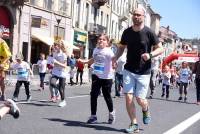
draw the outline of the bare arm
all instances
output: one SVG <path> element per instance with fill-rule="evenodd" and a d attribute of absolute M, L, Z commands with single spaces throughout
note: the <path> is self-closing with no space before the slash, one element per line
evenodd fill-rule
<path fill-rule="evenodd" d="M 151 53 L 153 57 L 155 57 L 159 55 L 164 52 L 164 49 L 161 42 L 159 43 L 155 46 L 154 45 L 155 49 L 155 51 L 154 49 Z"/>
<path fill-rule="evenodd" d="M 89 64 L 90 65 L 94 63 L 94 59 L 93 58 L 89 58 L 91 59 L 85 60 L 80 59 L 80 61 L 84 64 Z"/>
<path fill-rule="evenodd" d="M 152 51 L 150 52 L 152 53 L 145 53 L 140 56 L 146 61 L 149 60 L 149 59 L 157 56 L 164 52 L 164 49 L 161 43 L 159 43 L 153 47 L 155 47 L 156 48 Z"/>
<path fill-rule="evenodd" d="M 117 60 L 120 56 L 121 58 L 122 53 L 123 55 L 124 50 L 126 47 L 126 45 L 121 45 L 121 43 L 118 47 L 117 53 L 115 57 L 116 59 Z"/>

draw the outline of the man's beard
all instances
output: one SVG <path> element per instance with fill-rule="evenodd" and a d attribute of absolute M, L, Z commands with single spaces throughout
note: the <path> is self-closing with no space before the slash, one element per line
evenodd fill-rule
<path fill-rule="evenodd" d="M 142 21 L 138 20 L 133 20 L 134 25 L 136 26 L 140 26 L 142 23 Z"/>

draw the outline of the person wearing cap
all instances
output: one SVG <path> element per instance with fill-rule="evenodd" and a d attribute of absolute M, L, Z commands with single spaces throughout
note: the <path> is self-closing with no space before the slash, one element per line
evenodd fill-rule
<path fill-rule="evenodd" d="M 26 94 L 27 98 L 26 99 L 28 103 L 31 99 L 30 88 L 29 90 L 30 82 L 30 76 L 33 76 L 33 73 L 31 69 L 29 64 L 27 62 L 23 61 L 23 57 L 21 53 L 18 53 L 16 56 L 16 63 L 14 63 L 11 67 L 12 69 L 17 70 L 17 82 L 15 88 L 15 92 L 14 90 L 13 98 L 11 98 L 15 101 L 19 100 L 18 99 L 19 91 L 22 84 L 24 84 Z"/>
<path fill-rule="evenodd" d="M 1 87 L 0 94 L 0 100 L 4 101 L 5 99 L 5 86 L 4 82 L 6 75 L 5 71 L 9 69 L 9 60 L 11 56 L 11 53 L 7 44 L 2 38 L 3 36 L 3 32 L 1 28 L 0 30 L 0 89 Z"/>

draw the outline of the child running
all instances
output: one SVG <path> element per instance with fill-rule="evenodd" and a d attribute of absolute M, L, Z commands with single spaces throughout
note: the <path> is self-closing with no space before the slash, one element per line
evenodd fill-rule
<path fill-rule="evenodd" d="M 30 84 L 30 75 L 33 76 L 33 73 L 31 69 L 29 64 L 27 62 L 23 61 L 23 57 L 21 53 L 18 53 L 16 56 L 16 61 L 18 61 L 14 64 L 13 64 L 11 68 L 15 70 L 17 70 L 17 82 L 15 88 L 15 90 L 13 96 L 13 100 L 16 101 L 18 100 L 19 90 L 20 92 L 20 87 L 21 87 L 23 83 L 25 88 L 26 93 L 27 99 L 26 99 L 28 103 L 31 99 L 30 90 L 29 88 Z"/>
<path fill-rule="evenodd" d="M 40 83 L 40 88 L 41 88 L 40 90 L 39 88 L 40 92 L 42 88 L 44 90 L 44 81 L 47 69 L 47 60 L 45 58 L 45 54 L 41 53 L 40 56 L 40 60 L 38 60 L 37 64 L 39 68 Z"/>
<path fill-rule="evenodd" d="M 115 119 L 115 112 L 113 108 L 113 103 L 111 95 L 112 81 L 114 74 L 113 75 L 112 64 L 112 59 L 114 55 L 114 54 L 110 47 L 106 47 L 109 45 L 109 38 L 105 34 L 101 34 L 98 38 L 97 43 L 97 47 L 94 49 L 93 54 L 93 58 L 89 60 L 86 62 L 82 61 L 85 63 L 89 63 L 89 64 L 93 63 L 92 83 L 91 88 L 90 97 L 91 111 L 91 115 L 87 123 L 92 124 L 90 123 L 95 123 L 97 122 L 97 118 L 96 114 L 97 110 L 97 99 L 99 95 L 100 89 L 101 89 L 105 100 L 109 111 L 108 122 L 110 124 L 114 123 Z"/>
<path fill-rule="evenodd" d="M 61 102 L 59 103 L 59 107 L 63 107 L 66 106 L 65 95 L 65 85 L 67 74 L 67 69 L 66 71 L 67 63 L 66 49 L 64 44 L 63 41 L 59 41 L 59 42 L 54 43 L 54 47 L 53 62 L 54 65 L 52 71 L 52 76 L 50 82 L 50 86 L 54 87 L 52 88 L 57 88 L 59 91 L 61 98 Z M 58 85 L 57 82 L 57 81 L 59 81 Z"/>
<path fill-rule="evenodd" d="M 170 80 L 171 76 L 170 67 L 166 65 L 164 68 L 163 77 L 162 93 L 161 97 L 164 97 L 166 93 L 166 99 L 170 98 L 169 97 L 169 92 L 170 84 Z"/>

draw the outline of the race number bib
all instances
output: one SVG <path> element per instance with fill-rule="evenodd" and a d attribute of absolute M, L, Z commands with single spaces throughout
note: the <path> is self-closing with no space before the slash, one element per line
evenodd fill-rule
<path fill-rule="evenodd" d="M 28 73 L 26 69 L 19 69 L 18 72 L 18 78 L 21 79 L 27 79 L 28 77 Z"/>
<path fill-rule="evenodd" d="M 105 65 L 102 63 L 95 63 L 94 66 L 94 73 L 99 74 L 103 74 L 104 72 Z"/>

